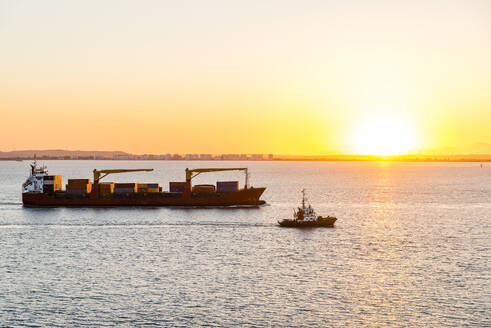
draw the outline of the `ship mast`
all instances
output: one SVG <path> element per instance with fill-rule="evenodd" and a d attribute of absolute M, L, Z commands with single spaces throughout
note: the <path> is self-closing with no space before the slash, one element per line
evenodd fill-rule
<path fill-rule="evenodd" d="M 303 189 L 301 190 L 302 194 L 302 208 L 305 209 L 305 189 Z"/>

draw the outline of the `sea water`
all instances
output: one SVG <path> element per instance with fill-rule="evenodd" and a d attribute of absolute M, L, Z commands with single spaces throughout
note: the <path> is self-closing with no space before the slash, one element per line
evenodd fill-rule
<path fill-rule="evenodd" d="M 0 162 L 0 326 L 60 327 L 75 326 L 234 326 L 343 327 L 347 326 L 436 327 L 491 326 L 491 164 L 465 163 L 323 162 L 81 161 L 46 161 L 50 174 L 63 174 L 64 185 L 68 178 L 88 178 L 94 168 L 155 168 L 153 172 L 110 175 L 104 180 L 119 182 L 160 183 L 166 191 L 169 181 L 184 181 L 184 169 L 200 167 L 249 167 L 251 186 L 268 187 L 262 197 L 268 205 L 254 208 L 24 208 L 21 203 L 21 186 L 29 172 L 29 162 Z M 280 228 L 276 221 L 291 217 L 301 198 L 301 189 L 305 189 L 309 200 L 320 215 L 332 215 L 338 218 L 335 228 L 299 229 Z M 193 183 L 214 183 L 218 180 L 239 180 L 242 187 L 245 179 L 240 171 L 199 175 Z"/>

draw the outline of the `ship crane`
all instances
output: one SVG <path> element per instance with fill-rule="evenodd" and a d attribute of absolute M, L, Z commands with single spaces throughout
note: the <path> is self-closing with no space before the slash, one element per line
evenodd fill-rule
<path fill-rule="evenodd" d="M 105 177 L 110 174 L 119 173 L 135 172 L 148 171 L 153 171 L 153 169 L 116 169 L 102 170 L 98 170 L 94 169 L 93 171 L 94 177 L 94 183 L 99 183 L 99 180 Z"/>
<path fill-rule="evenodd" d="M 245 171 L 245 184 L 244 188 L 247 189 L 248 187 L 248 169 L 246 168 L 210 168 L 190 169 L 186 168 L 185 173 L 186 171 L 186 181 L 190 186 L 191 179 L 202 173 L 212 172 L 225 171 Z"/>

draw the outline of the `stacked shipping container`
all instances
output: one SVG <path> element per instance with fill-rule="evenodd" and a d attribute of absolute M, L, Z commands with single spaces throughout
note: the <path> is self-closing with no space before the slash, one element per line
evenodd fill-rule
<path fill-rule="evenodd" d="M 160 190 L 159 184 L 157 183 L 153 183 L 151 184 L 147 184 L 148 188 L 148 192 L 159 192 Z"/>
<path fill-rule="evenodd" d="M 169 191 L 172 192 L 180 192 L 180 193 L 184 192 L 186 186 L 186 182 L 169 182 Z"/>
<path fill-rule="evenodd" d="M 114 187 L 114 193 L 136 193 L 138 190 L 138 184 L 136 183 L 116 183 Z"/>
<path fill-rule="evenodd" d="M 67 184 L 66 187 L 66 192 L 69 193 L 91 193 L 92 189 L 92 184 L 89 179 L 69 179 Z"/>
<path fill-rule="evenodd" d="M 153 184 L 138 184 L 138 192 L 151 192 L 149 193 L 155 192 L 159 192 L 159 184 L 151 183 Z"/>
<path fill-rule="evenodd" d="M 62 189 L 62 176 L 60 175 L 47 175 L 43 177 L 43 192 L 46 193 L 52 193 L 56 191 L 58 191 Z"/>
<path fill-rule="evenodd" d="M 217 192 L 237 192 L 239 189 L 239 182 L 237 181 L 217 181 Z"/>
<path fill-rule="evenodd" d="M 115 184 L 112 182 L 100 182 L 99 185 L 99 193 L 102 194 L 110 194 L 114 192 L 114 190 Z"/>

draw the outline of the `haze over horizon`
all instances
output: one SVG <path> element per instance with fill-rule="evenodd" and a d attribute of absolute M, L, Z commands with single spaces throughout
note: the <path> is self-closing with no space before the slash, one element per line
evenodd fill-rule
<path fill-rule="evenodd" d="M 55 1 L 0 1 L 0 112 L 2 119 L 0 150 L 36 149 L 120 150 L 132 153 L 257 153 L 320 155 L 337 153 L 387 155 L 452 150 L 472 154 L 474 145 L 491 143 L 491 1 L 343 1 L 255 1 L 241 2 L 91 1 L 77 2 Z"/>
<path fill-rule="evenodd" d="M 242 153 L 238 152 L 218 153 L 192 153 L 186 152 L 174 153 L 168 152 L 152 153 L 136 152 L 134 153 L 122 150 L 103 150 L 93 149 L 89 150 L 73 149 L 29 149 L 4 151 L 0 150 L 0 159 L 17 158 L 24 158 L 31 157 L 35 155 L 39 157 L 47 156 L 62 157 L 74 155 L 83 156 L 103 156 L 106 158 L 110 158 L 116 155 L 134 155 L 138 156 L 145 155 L 186 155 L 191 154 L 220 156 L 221 155 L 239 154 L 246 155 L 262 154 L 267 158 L 270 154 L 277 158 L 290 159 L 313 158 L 321 159 L 335 158 L 339 159 L 343 158 L 348 159 L 353 158 L 357 158 L 365 160 L 400 160 L 401 158 L 412 159 L 429 160 L 436 159 L 441 160 L 447 157 L 452 160 L 459 159 L 477 160 L 482 159 L 491 160 L 491 144 L 479 143 L 467 148 L 468 152 L 457 149 L 450 148 L 439 150 L 428 150 L 425 152 L 412 153 L 396 155 L 378 155 L 368 156 L 361 154 L 331 153 L 319 154 L 298 154 L 276 153 Z"/>

